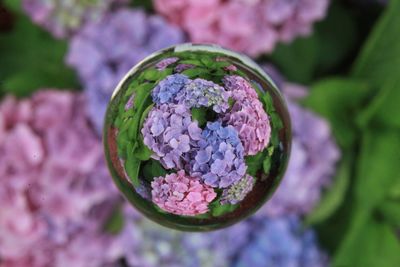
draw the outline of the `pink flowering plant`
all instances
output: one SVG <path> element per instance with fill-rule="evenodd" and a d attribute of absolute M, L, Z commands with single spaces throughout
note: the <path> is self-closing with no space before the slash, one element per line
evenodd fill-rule
<path fill-rule="evenodd" d="M 246 208 L 246 201 L 255 204 L 266 200 L 267 192 L 274 190 L 274 184 L 280 180 L 280 173 L 284 167 L 287 154 L 283 147 L 287 148 L 285 139 L 288 127 L 283 126 L 285 114 L 276 112 L 275 106 L 278 102 L 270 92 L 272 85 L 255 79 L 249 74 L 253 70 L 243 68 L 236 59 L 217 52 L 193 51 L 183 51 L 177 52 L 172 48 L 146 61 L 143 66 L 135 66 L 139 70 L 129 75 L 118 90 L 114 100 L 109 108 L 108 114 L 115 114 L 113 121 L 105 125 L 106 147 L 113 155 L 111 142 L 115 144 L 118 161 L 108 160 L 122 168 L 124 183 L 133 189 L 133 204 L 137 205 L 139 197 L 147 210 L 153 210 L 169 216 L 174 215 L 210 220 L 233 213 L 237 210 Z"/>

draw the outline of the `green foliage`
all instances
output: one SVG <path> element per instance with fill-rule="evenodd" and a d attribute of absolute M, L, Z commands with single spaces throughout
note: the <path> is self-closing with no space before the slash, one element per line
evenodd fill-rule
<path fill-rule="evenodd" d="M 145 179 L 150 182 L 156 177 L 164 176 L 168 173 L 157 160 L 150 159 L 143 165 L 142 174 Z"/>
<path fill-rule="evenodd" d="M 370 91 L 367 83 L 355 80 L 339 78 L 331 78 L 323 80 L 312 85 L 310 93 L 306 100 L 303 102 L 305 105 L 329 120 L 333 132 L 339 144 L 343 147 L 348 147 L 352 145 L 357 137 L 358 133 L 356 123 L 356 117 L 354 114 L 358 114 L 363 108 L 364 104 L 369 97 Z M 353 114 L 352 116 L 348 115 Z"/>
<path fill-rule="evenodd" d="M 207 117 L 206 119 L 207 113 L 207 108 L 203 107 L 199 107 L 201 108 L 192 108 L 191 110 L 192 118 L 198 122 L 199 127 L 204 127 L 207 121 Z"/>
<path fill-rule="evenodd" d="M 6 33 L 0 33 L 0 89 L 2 93 L 11 93 L 20 96 L 26 96 L 30 94 L 36 89 L 43 88 L 78 89 L 78 85 L 76 77 L 73 71 L 64 65 L 64 59 L 67 49 L 67 41 L 56 40 L 48 33 L 31 23 L 29 19 L 16 11 L 17 15 L 13 31 Z"/>

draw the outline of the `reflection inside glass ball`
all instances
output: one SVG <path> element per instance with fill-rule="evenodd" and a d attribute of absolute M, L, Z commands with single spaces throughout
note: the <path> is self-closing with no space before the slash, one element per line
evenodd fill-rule
<path fill-rule="evenodd" d="M 281 96 L 269 78 L 255 63 L 245 56 L 214 46 L 185 44 L 163 50 L 148 57 L 133 68 L 122 80 L 115 91 L 108 107 L 104 131 L 104 140 L 107 162 L 113 178 L 121 192 L 135 207 L 149 218 L 165 226 L 188 231 L 205 231 L 229 226 L 252 214 L 267 201 L 280 182 L 287 164 L 290 147 L 290 125 L 287 109 Z"/>

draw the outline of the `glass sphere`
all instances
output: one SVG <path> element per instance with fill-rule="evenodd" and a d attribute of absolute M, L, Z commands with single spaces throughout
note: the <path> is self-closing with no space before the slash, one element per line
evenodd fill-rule
<path fill-rule="evenodd" d="M 207 231 L 229 226 L 251 215 L 266 202 L 277 187 L 285 171 L 290 151 L 291 135 L 289 115 L 283 98 L 270 78 L 249 57 L 211 45 L 182 44 L 152 54 L 132 68 L 115 89 L 107 110 L 104 129 L 104 140 L 106 159 L 114 181 L 125 197 L 145 216 L 165 226 L 186 231 Z"/>

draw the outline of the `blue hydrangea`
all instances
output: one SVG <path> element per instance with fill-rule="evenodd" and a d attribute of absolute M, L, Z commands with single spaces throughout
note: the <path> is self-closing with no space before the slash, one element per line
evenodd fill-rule
<path fill-rule="evenodd" d="M 300 219 L 296 216 L 287 216 L 274 219 L 265 218 L 259 221 L 260 225 L 258 229 L 255 229 L 255 234 L 252 241 L 247 244 L 242 250 L 234 267 L 245 267 L 249 266 L 256 267 L 272 266 L 287 267 L 318 267 L 327 266 L 327 256 L 319 250 L 314 232 L 310 230 L 303 230 Z"/>
<path fill-rule="evenodd" d="M 190 80 L 186 75 L 180 74 L 174 74 L 166 77 L 166 78 L 159 82 L 157 86 L 153 89 L 152 94 L 153 102 L 154 102 L 159 105 L 162 104 L 171 103 L 175 103 L 175 98 L 177 95 L 185 86 Z"/>
<path fill-rule="evenodd" d="M 200 177 L 208 185 L 215 187 L 224 188 L 228 187 L 239 180 L 245 175 L 247 167 L 244 160 L 244 150 L 235 128 L 231 126 L 223 127 L 220 122 L 208 122 L 206 127 L 202 132 L 202 137 L 198 142 L 199 149 L 194 153 L 194 158 L 191 162 L 191 175 L 195 177 Z"/>
<path fill-rule="evenodd" d="M 211 81 L 206 80 L 199 78 L 193 80 L 186 84 L 185 88 L 177 94 L 176 99 L 179 103 L 184 103 L 188 108 L 197 107 L 202 107 L 200 106 L 208 107 L 212 106 L 214 111 L 218 113 L 224 112 L 230 107 L 228 102 L 230 95 L 230 93 L 220 86 Z"/>

